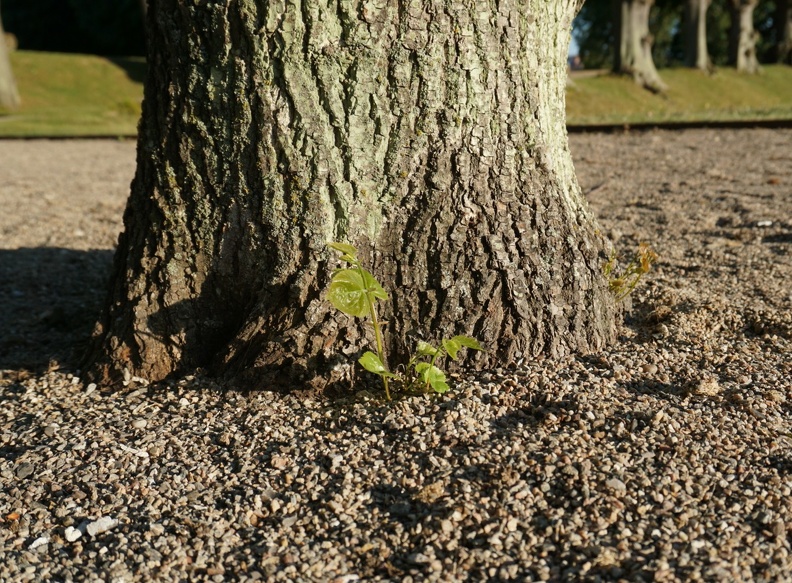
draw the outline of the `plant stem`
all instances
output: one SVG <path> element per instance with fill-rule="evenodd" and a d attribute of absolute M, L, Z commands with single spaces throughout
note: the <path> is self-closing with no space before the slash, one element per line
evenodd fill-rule
<path fill-rule="evenodd" d="M 368 288 L 365 293 L 375 333 L 375 338 L 378 356 L 380 360 L 385 368 L 386 372 L 389 372 L 384 352 L 384 344 L 374 302 Z M 389 391 L 389 381 L 387 375 L 383 375 L 382 378 L 387 400 L 390 401 L 391 397 Z M 366 281 L 362 268 L 358 263 L 359 272 L 364 282 Z"/>
<path fill-rule="evenodd" d="M 436 360 L 439 355 L 440 351 L 438 350 L 432 357 L 430 362 L 430 366 L 428 370 L 428 371 L 431 375 L 431 369 L 434 367 Z M 425 393 L 429 391 L 430 382 L 431 381 L 427 380 L 425 387 Z M 426 378 L 429 379 L 429 376 Z"/>

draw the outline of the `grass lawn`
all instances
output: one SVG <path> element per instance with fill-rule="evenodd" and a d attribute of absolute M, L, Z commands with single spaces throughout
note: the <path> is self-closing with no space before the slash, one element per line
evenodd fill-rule
<path fill-rule="evenodd" d="M 661 123 L 674 122 L 784 120 L 792 119 L 792 67 L 774 65 L 763 67 L 761 75 L 746 75 L 727 68 L 718 69 L 712 76 L 690 69 L 664 69 L 659 72 L 669 88 L 665 94 L 654 94 L 637 86 L 631 79 L 608 74 L 575 79 L 573 74 L 573 86 L 567 90 L 567 112 L 569 125 Z"/>
<path fill-rule="evenodd" d="M 142 83 L 146 65 L 143 58 L 107 58 L 98 56 L 20 51 L 10 54 L 12 66 L 23 105 L 15 112 L 0 112 L 0 137 L 123 136 L 135 135 L 142 97 Z"/>
<path fill-rule="evenodd" d="M 0 137 L 134 136 L 140 111 L 145 64 L 142 58 L 106 58 L 97 56 L 20 51 L 10 54 L 23 105 L 17 112 L 0 112 Z M 741 75 L 730 69 L 719 69 L 712 77 L 687 69 L 662 69 L 661 75 L 670 88 L 665 95 L 656 95 L 640 88 L 629 79 L 610 75 L 573 77 L 574 85 L 567 90 L 567 111 L 569 125 L 630 124 L 694 121 L 719 121 L 792 120 L 792 66 L 766 66 L 759 76 Z"/>

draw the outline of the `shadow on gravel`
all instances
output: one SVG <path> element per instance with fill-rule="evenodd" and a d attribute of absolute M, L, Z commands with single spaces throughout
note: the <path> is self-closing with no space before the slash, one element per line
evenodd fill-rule
<path fill-rule="evenodd" d="M 36 373 L 46 370 L 53 362 L 68 366 L 74 364 L 75 359 L 91 332 L 106 292 L 106 281 L 109 276 L 113 253 L 109 250 L 80 251 L 61 248 L 21 248 L 12 250 L 0 250 L 0 369 L 13 370 L 26 370 Z"/>
<path fill-rule="evenodd" d="M 781 233 L 783 234 L 769 235 L 762 238 L 762 243 L 769 244 L 787 244 L 792 243 L 792 233 Z"/>
<path fill-rule="evenodd" d="M 650 379 L 641 378 L 625 382 L 618 383 L 628 391 L 638 394 L 648 395 L 673 401 L 677 401 L 689 394 L 689 381 L 684 378 L 680 377 L 669 382 L 663 382 Z"/>

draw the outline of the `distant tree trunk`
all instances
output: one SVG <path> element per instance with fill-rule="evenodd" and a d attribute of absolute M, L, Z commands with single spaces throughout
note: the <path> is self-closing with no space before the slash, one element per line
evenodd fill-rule
<path fill-rule="evenodd" d="M 731 25 L 729 41 L 729 61 L 738 71 L 753 74 L 758 73 L 760 68 L 756 51 L 758 36 L 753 24 L 753 12 L 759 0 L 729 0 L 729 5 L 731 16 Z"/>
<path fill-rule="evenodd" d="M 5 35 L 1 20 L 0 22 L 0 107 L 10 110 L 18 108 L 21 102 L 11 67 Z"/>
<path fill-rule="evenodd" d="M 556 357 L 574 351 L 597 351 L 615 339 L 617 308 L 603 272 L 607 246 L 580 192 L 567 144 L 564 109 L 567 49 L 578 0 L 501 0 L 405 2 L 350 0 L 227 1 L 185 4 L 182 0 L 156 0 L 148 8 L 148 75 L 138 141 L 138 166 L 124 219 L 105 316 L 98 325 L 86 366 L 96 380 L 111 381 L 124 372 L 155 380 L 203 366 L 248 388 L 315 386 L 356 374 L 355 356 L 371 345 L 371 328 L 336 312 L 324 298 L 331 271 L 338 264 L 325 245 L 336 240 L 354 244 L 393 298 L 384 305 L 390 354 L 403 356 L 421 333 L 432 340 L 460 333 L 475 336 L 489 351 L 475 355 L 478 366 L 504 365 L 541 354 Z"/>
<path fill-rule="evenodd" d="M 685 60 L 687 66 L 708 72 L 713 72 L 713 66 L 708 52 L 707 41 L 707 12 L 713 0 L 687 0 L 684 20 L 685 34 Z"/>
<path fill-rule="evenodd" d="M 617 32 L 618 44 L 615 48 L 614 61 L 614 68 L 615 72 L 632 76 L 637 83 L 651 91 L 660 92 L 668 89 L 658 73 L 653 60 L 652 53 L 653 37 L 649 29 L 649 18 L 651 9 L 654 4 L 654 0 L 616 0 Z"/>
<path fill-rule="evenodd" d="M 775 54 L 776 62 L 792 65 L 792 1 L 788 0 L 777 0 L 776 5 L 776 11 L 774 21 L 774 25 L 776 41 Z"/>
<path fill-rule="evenodd" d="M 143 15 L 145 16 L 147 12 L 147 4 L 148 4 L 147 0 L 140 0 L 140 3 Z"/>

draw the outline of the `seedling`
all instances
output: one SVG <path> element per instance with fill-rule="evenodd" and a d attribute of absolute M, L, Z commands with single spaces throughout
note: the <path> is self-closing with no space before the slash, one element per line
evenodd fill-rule
<path fill-rule="evenodd" d="M 381 377 L 387 400 L 391 400 L 389 380 L 394 380 L 400 387 L 409 392 L 419 390 L 424 392 L 433 391 L 441 394 L 450 390 L 445 374 L 437 365 L 440 359 L 447 356 L 456 361 L 462 347 L 474 350 L 484 350 L 474 338 L 462 335 L 442 340 L 440 348 L 423 341 L 418 343 L 416 354 L 410 358 L 404 374 L 397 374 L 390 371 L 386 356 L 382 329 L 384 325 L 377 317 L 376 301 L 388 299 L 388 294 L 372 274 L 363 267 L 357 256 L 357 249 L 352 245 L 334 242 L 327 246 L 341 254 L 340 260 L 347 262 L 350 267 L 336 269 L 333 274 L 327 296 L 332 305 L 342 312 L 357 318 L 369 318 L 374 331 L 376 352 L 366 351 L 358 361 L 364 369 Z"/>
<path fill-rule="evenodd" d="M 608 278 L 610 291 L 615 295 L 618 302 L 627 297 L 634 289 L 644 274 L 649 272 L 651 266 L 658 258 L 657 254 L 645 243 L 641 243 L 634 259 L 630 262 L 619 276 L 613 275 L 616 262 L 616 256 L 614 251 L 605 266 L 604 269 L 605 276 Z"/>

